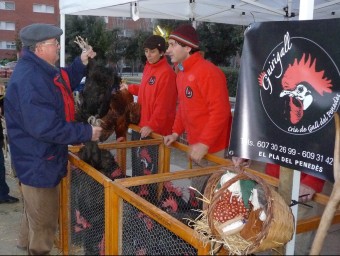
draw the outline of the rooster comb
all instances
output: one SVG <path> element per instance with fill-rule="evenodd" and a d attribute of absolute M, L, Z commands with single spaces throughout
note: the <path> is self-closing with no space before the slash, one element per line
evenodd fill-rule
<path fill-rule="evenodd" d="M 296 58 L 292 66 L 290 63 L 282 79 L 282 86 L 284 90 L 291 90 L 295 89 L 298 84 L 302 82 L 306 82 L 310 84 L 321 96 L 325 92 L 330 93 L 333 91 L 329 88 L 332 87 L 331 80 L 324 76 L 324 70 L 317 72 L 316 69 L 316 60 L 315 58 L 312 64 L 312 60 L 310 54 L 305 62 L 305 55 L 304 53 L 299 63 Z"/>

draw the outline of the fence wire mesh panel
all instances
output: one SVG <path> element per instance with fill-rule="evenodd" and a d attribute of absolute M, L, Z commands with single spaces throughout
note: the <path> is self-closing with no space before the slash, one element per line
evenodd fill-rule
<path fill-rule="evenodd" d="M 197 249 L 179 237 L 170 230 L 155 221 L 144 213 L 124 200 L 122 218 L 123 218 L 122 233 L 122 255 L 197 255 Z M 204 176 L 187 179 L 175 180 L 158 183 L 149 184 L 128 188 L 133 192 L 164 211 L 164 214 L 168 214 L 187 225 L 192 220 L 196 219 L 200 213 L 199 209 L 202 209 L 202 202 L 197 198 L 201 198 L 201 194 L 189 187 L 198 187 L 202 190 L 210 175 L 204 175 Z M 153 191 L 162 191 L 159 193 L 149 193 L 151 187 Z"/>
<path fill-rule="evenodd" d="M 131 158 L 131 176 L 141 176 L 145 175 L 154 174 L 158 172 L 158 145 L 149 145 L 147 146 L 133 147 L 130 152 Z M 133 131 L 132 132 L 131 139 L 132 141 L 141 140 L 140 135 L 140 133 Z M 128 155 L 127 161 L 129 161 L 129 157 Z"/>
<path fill-rule="evenodd" d="M 177 148 L 172 147 L 174 148 L 171 148 L 170 159 L 170 171 L 173 172 L 189 169 L 197 169 L 205 167 L 214 166 L 218 165 L 217 163 L 210 161 L 206 159 L 202 159 L 199 163 L 196 163 L 190 160 L 187 153 Z"/>
<path fill-rule="evenodd" d="M 123 210 L 124 214 L 123 213 L 122 251 L 122 255 L 197 255 L 197 250 L 182 239 L 134 207 L 131 204 L 124 202 Z"/>
<path fill-rule="evenodd" d="M 70 188 L 70 218 L 71 222 L 70 229 L 70 237 L 71 249 L 70 254 L 77 255 L 100 255 L 104 248 L 103 240 L 105 220 L 104 211 L 104 187 L 90 176 L 81 170 L 76 168 L 72 170 Z"/>
<path fill-rule="evenodd" d="M 197 249 L 179 237 L 173 232 L 152 219 L 144 213 L 124 200 L 122 218 L 123 218 L 122 233 L 122 255 L 197 255 Z M 202 196 L 205 185 L 210 175 L 203 176 L 185 179 L 181 179 L 130 187 L 129 189 L 144 199 L 163 211 L 165 215 L 170 215 L 181 222 L 187 225 L 199 216 L 202 208 Z"/>
<path fill-rule="evenodd" d="M 141 139 L 139 133 L 132 130 L 125 142 L 110 141 L 100 144 L 92 143 L 88 151 L 87 146 L 71 149 L 74 160 L 71 160 L 69 180 L 69 205 L 68 212 L 69 220 L 67 232 L 68 236 L 68 245 L 67 252 L 72 255 L 105 255 L 105 247 L 110 246 L 110 241 L 105 241 L 105 224 L 111 223 L 114 209 L 110 210 L 105 203 L 104 196 L 110 201 L 113 193 L 104 195 L 113 184 L 109 181 L 126 177 L 129 184 L 130 177 L 144 176 L 168 172 L 178 172 L 182 170 L 197 169 L 220 165 L 214 162 L 204 159 L 198 164 L 191 162 L 185 150 L 180 147 L 172 147 L 166 154 L 160 138 L 149 138 Z M 118 215 L 121 219 L 119 246 L 119 251 L 124 255 L 198 255 L 198 244 L 187 242 L 188 234 L 184 235 L 170 228 L 165 224 L 152 219 L 145 213 L 123 199 L 122 211 Z M 150 181 L 138 186 L 128 185 L 125 189 L 134 193 L 137 198 L 141 197 L 158 208 L 160 212 L 165 213 L 165 219 L 169 215 L 188 226 L 189 220 L 193 220 L 201 213 L 197 210 L 202 209 L 202 201 L 197 198 L 202 198 L 205 185 L 210 176 L 204 173 L 203 177 L 199 175 L 189 178 L 182 178 L 160 182 L 156 180 L 149 185 Z M 110 228 L 108 234 L 115 230 Z M 192 237 L 196 242 L 198 238 Z M 189 227 L 186 232 L 191 231 Z"/>

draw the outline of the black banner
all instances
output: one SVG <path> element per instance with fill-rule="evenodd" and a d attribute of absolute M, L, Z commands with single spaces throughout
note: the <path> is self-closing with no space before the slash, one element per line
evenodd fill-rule
<path fill-rule="evenodd" d="M 335 19 L 325 20 L 269 22 L 251 24 L 246 30 L 242 54 L 234 116 L 229 150 L 229 154 L 267 163 L 275 163 L 288 168 L 298 170 L 334 183 L 333 170 L 335 130 L 334 114 L 338 111 L 340 100 L 340 75 L 339 71 L 340 57 L 340 19 Z"/>

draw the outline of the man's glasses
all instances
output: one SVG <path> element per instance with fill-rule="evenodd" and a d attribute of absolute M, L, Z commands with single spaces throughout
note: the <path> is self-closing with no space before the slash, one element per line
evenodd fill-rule
<path fill-rule="evenodd" d="M 54 45 L 58 47 L 60 45 L 57 39 L 55 42 L 41 42 L 41 44 L 48 45 Z"/>

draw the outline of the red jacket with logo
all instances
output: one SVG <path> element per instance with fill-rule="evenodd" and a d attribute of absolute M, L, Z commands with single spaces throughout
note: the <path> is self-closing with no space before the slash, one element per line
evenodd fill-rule
<path fill-rule="evenodd" d="M 162 135 L 166 135 L 171 134 L 171 130 L 175 117 L 177 100 L 176 75 L 172 67 L 168 64 L 167 59 L 164 57 L 154 64 L 146 63 L 140 85 L 134 84 L 129 85 L 128 89 L 130 93 L 138 96 L 138 102 L 141 106 L 141 119 L 139 125 L 140 127 L 149 126 L 153 131 Z"/>
<path fill-rule="evenodd" d="M 232 117 L 226 78 L 223 72 L 216 66 L 203 58 L 198 51 L 182 63 L 184 69 L 177 72 L 177 86 L 179 103 L 175 121 L 173 128 L 173 132 L 180 134 L 186 131 L 189 144 L 202 143 L 209 146 L 209 153 L 217 152 L 228 147 L 229 141 Z"/>

